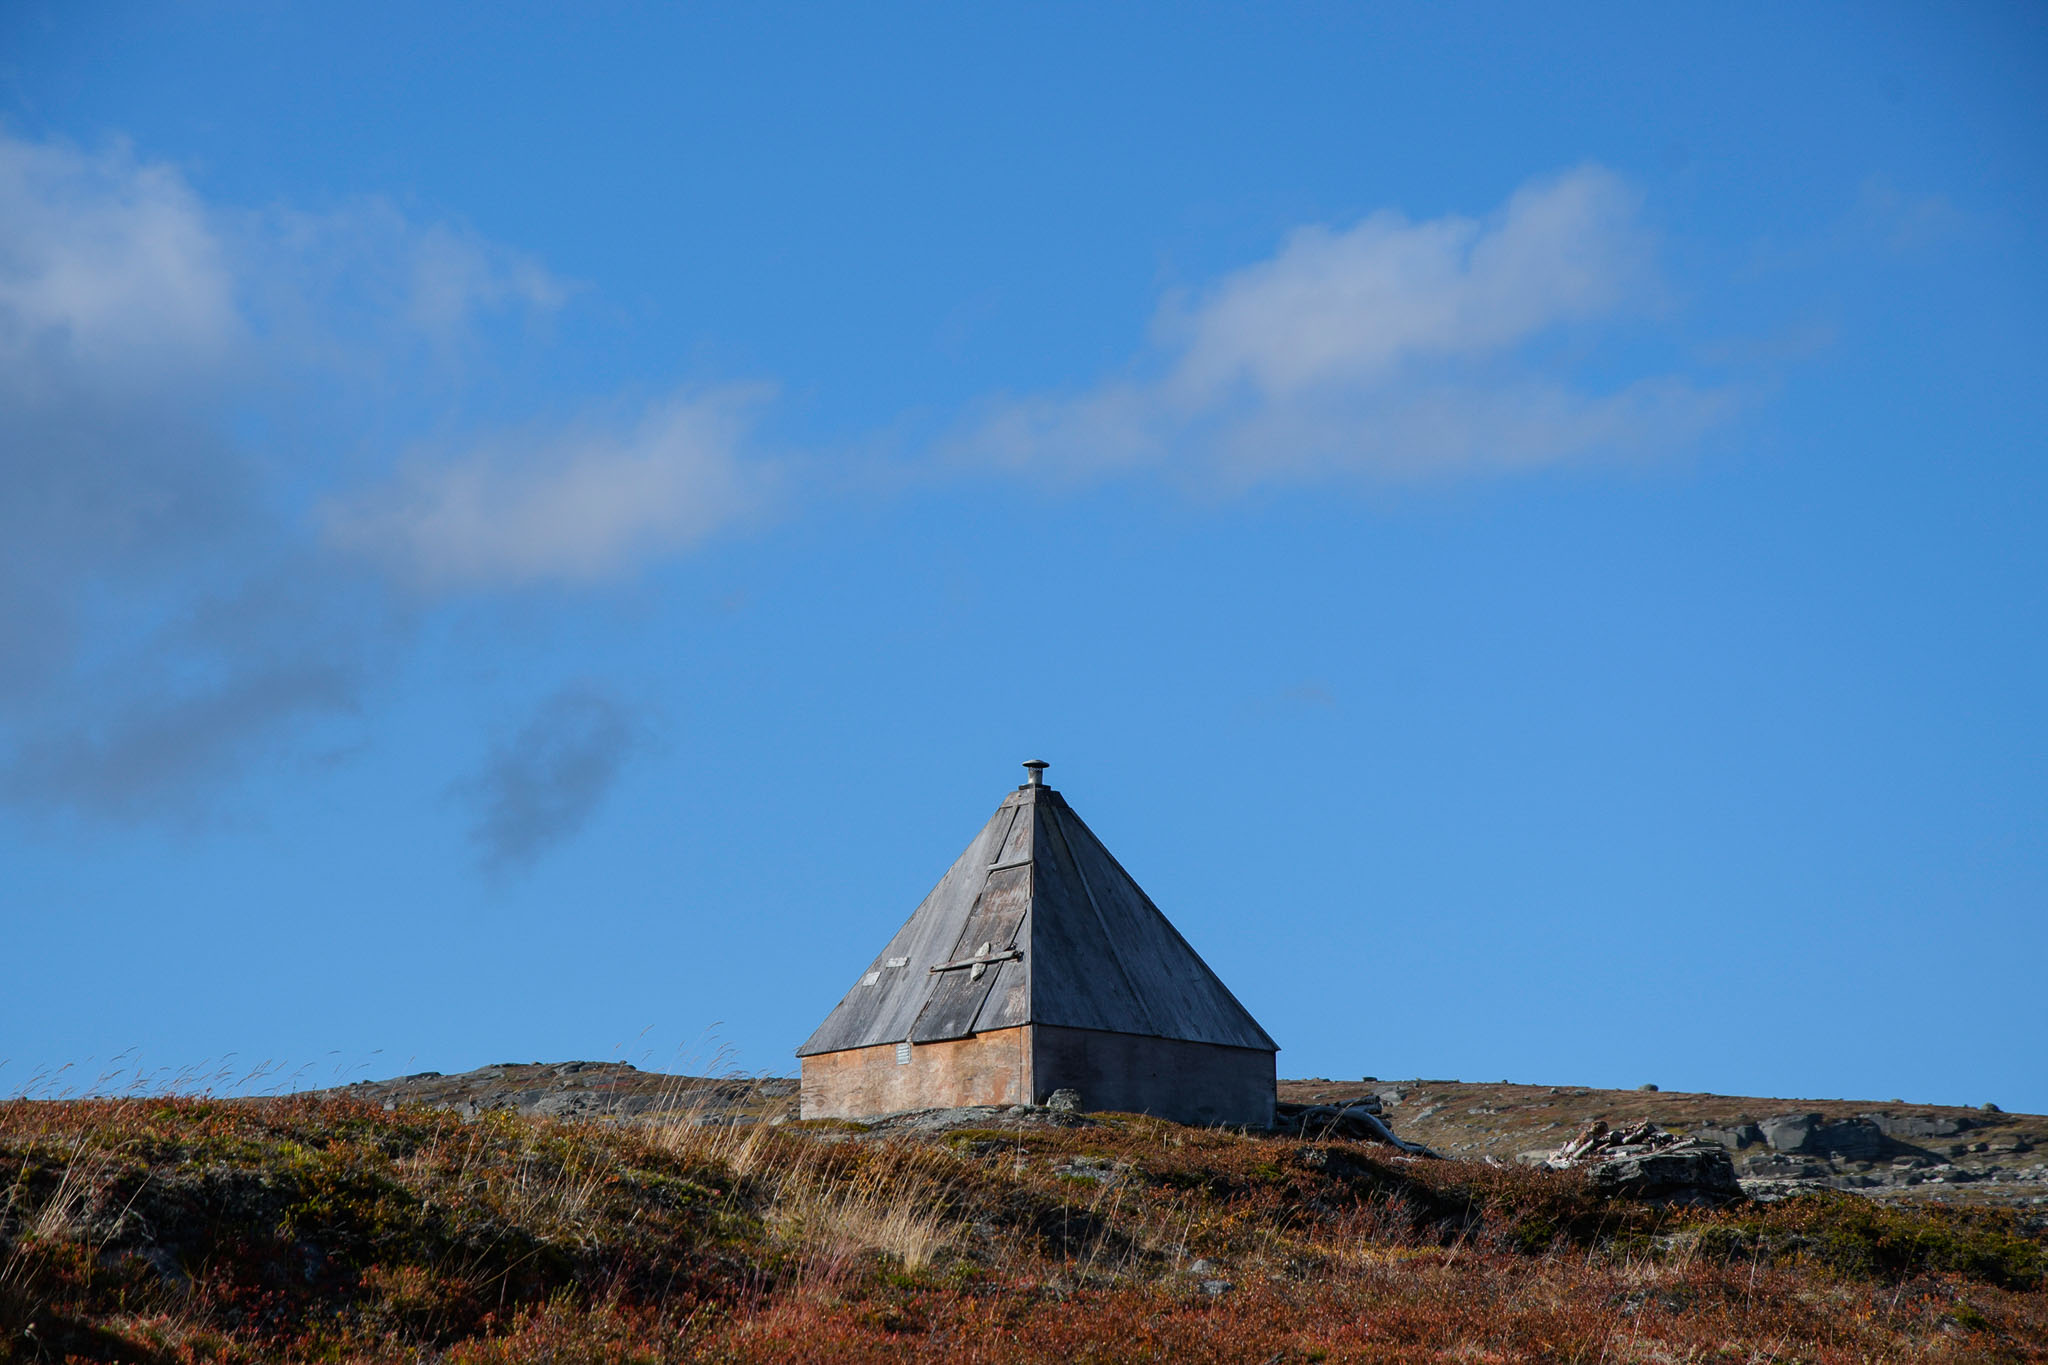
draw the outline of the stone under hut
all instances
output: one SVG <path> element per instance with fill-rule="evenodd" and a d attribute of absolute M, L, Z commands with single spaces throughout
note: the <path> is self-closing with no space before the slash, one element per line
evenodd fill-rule
<path fill-rule="evenodd" d="M 1043 784 L 1044 762 L 1031 761 L 1026 783 L 1007 796 L 982 830 L 799 1051 L 803 1117 L 857 1117 L 925 1108 L 1046 1103 L 1058 1090 L 1073 1090 L 1086 1110 L 1146 1113 L 1186 1123 L 1270 1126 L 1274 1114 L 1277 1046 L 1058 793 Z"/>

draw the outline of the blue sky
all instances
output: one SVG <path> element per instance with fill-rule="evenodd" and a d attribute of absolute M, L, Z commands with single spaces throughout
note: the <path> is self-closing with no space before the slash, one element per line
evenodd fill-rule
<path fill-rule="evenodd" d="M 1034 757 L 1282 1045 L 1282 1075 L 1451 1077 L 2048 1107 L 2048 477 L 2047 20 L 2032 6 L 1394 7 L 335 7 L 20 3 L 0 12 L 0 934 L 0 1090 L 273 1067 L 306 1081 L 578 1056 L 788 1072 L 800 1043 Z"/>

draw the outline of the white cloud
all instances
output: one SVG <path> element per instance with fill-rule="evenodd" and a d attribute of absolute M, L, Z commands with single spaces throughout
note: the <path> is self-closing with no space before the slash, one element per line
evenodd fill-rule
<path fill-rule="evenodd" d="M 656 405 L 623 431 L 590 426 L 537 433 L 451 458 L 418 461 L 387 485 L 329 505 L 324 516 L 329 539 L 337 547 L 369 557 L 415 587 L 439 591 L 512 587 L 550 581 L 589 583 L 623 572 L 658 554 L 684 549 L 757 509 L 765 492 L 763 467 L 740 458 L 747 414 L 762 392 L 742 389 L 673 397 Z"/>
<path fill-rule="evenodd" d="M 325 462 L 366 439 L 344 423 L 327 449 L 287 447 L 269 464 L 232 435 L 236 421 L 269 417 L 304 440 L 350 403 L 310 413 L 305 405 L 368 392 L 383 412 L 444 408 L 455 361 L 505 338 L 493 324 L 548 316 L 571 292 L 533 259 L 457 225 L 418 222 L 381 200 L 359 200 L 327 213 L 209 206 L 175 167 L 144 161 L 123 145 L 95 152 L 0 135 L 0 689 L 0 796 L 130 816 L 177 806 L 311 725 L 354 715 L 395 617 L 387 580 L 434 594 L 597 582 L 690 548 L 761 513 L 778 490 L 775 466 L 751 454 L 750 421 L 762 390 L 681 391 L 627 417 L 444 440 L 365 487 L 337 494 Z M 1225 488 L 1274 480 L 1407 477 L 1538 466 L 1688 441 L 1725 409 L 1728 400 L 1679 376 L 1603 365 L 1603 383 L 1581 381 L 1572 348 L 1659 301 L 1651 250 L 1627 185 L 1590 167 L 1527 186 L 1485 220 L 1374 215 L 1348 228 L 1302 228 L 1273 255 L 1159 310 L 1150 351 L 1091 392 L 994 403 L 960 444 L 978 461 L 1070 477 L 1146 467 Z"/>
<path fill-rule="evenodd" d="M 1377 382 L 1410 360 L 1492 353 L 1559 321 L 1589 316 L 1615 307 L 1642 271 L 1642 247 L 1632 227 L 1635 198 L 1613 175 L 1585 169 L 1561 179 L 1517 192 L 1492 226 L 1456 215 L 1418 224 L 1390 211 L 1375 214 L 1345 232 L 1312 226 L 1295 231 L 1273 259 L 1241 270 L 1210 291 L 1177 328 L 1187 339 L 1167 391 L 1184 402 L 1204 407 L 1242 381 L 1271 397 L 1284 397 L 1327 385 Z"/>
<path fill-rule="evenodd" d="M 1576 385 L 1566 365 L 1533 357 L 1534 345 L 1572 327 L 1610 322 L 1651 309 L 1660 292 L 1634 192 L 1611 172 L 1589 167 L 1527 185 L 1485 222 L 1454 215 L 1418 223 L 1385 211 L 1341 231 L 1312 226 L 1291 233 L 1274 257 L 1237 271 L 1184 302 L 1171 302 L 1154 322 L 1154 353 L 1140 359 L 1134 373 L 1076 397 L 1041 397 L 997 404 L 963 445 L 964 453 L 1017 467 L 1079 477 L 1139 465 L 1167 465 L 1224 485 L 1334 476 L 1412 477 L 1539 465 L 1688 441 L 1724 413 L 1728 400 L 1674 375 L 1644 374 L 1600 390 Z"/>
<path fill-rule="evenodd" d="M 78 646 L 83 605 L 95 587 L 119 582 L 146 586 L 210 553 L 245 516 L 252 493 L 250 473 L 214 422 L 245 332 L 221 241 L 201 204 L 173 169 L 139 163 L 124 146 L 91 155 L 65 145 L 29 143 L 0 134 L 0 490 L 0 700 L 21 698 L 55 683 Z"/>
<path fill-rule="evenodd" d="M 190 817 L 192 800 L 306 725 L 352 712 L 390 625 L 380 592 L 359 567 L 311 552 L 299 513 L 277 491 L 318 483 L 323 452 L 287 447 L 271 465 L 233 435 L 234 419 L 275 409 L 279 379 L 298 399 L 335 379 L 382 371 L 416 384 L 441 354 L 461 346 L 484 315 L 547 311 L 565 294 L 539 265 L 456 226 L 416 223 L 374 200 L 322 215 L 224 210 L 205 202 L 176 167 L 142 159 L 123 143 L 97 150 L 0 134 L 0 800 L 108 815 Z M 294 409 L 293 429 L 319 425 Z"/>
<path fill-rule="evenodd" d="M 139 376 L 183 375 L 219 363 L 242 330 L 221 245 L 196 197 L 174 169 L 138 163 L 124 146 L 92 156 L 60 144 L 35 144 L 0 134 L 0 354 L 14 383 L 22 382 L 25 368 L 46 381 L 60 367 L 89 367 L 105 381 L 127 385 Z"/>
<path fill-rule="evenodd" d="M 459 224 L 414 222 L 384 200 L 366 198 L 320 214 L 281 209 L 242 213 L 207 207 L 174 166 L 140 161 L 124 143 L 93 153 L 59 142 L 38 143 L 0 134 L 0 354 L 10 378 L 133 389 L 142 383 L 247 382 L 258 366 L 326 365 L 350 343 L 450 345 L 488 313 L 550 313 L 573 292 L 531 256 L 492 242 Z M 248 344 L 260 334 L 263 352 Z"/>

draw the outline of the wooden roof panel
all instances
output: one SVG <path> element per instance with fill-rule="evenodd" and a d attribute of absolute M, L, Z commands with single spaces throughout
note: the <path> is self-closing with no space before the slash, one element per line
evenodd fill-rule
<path fill-rule="evenodd" d="M 976 1030 L 976 1021 L 1008 964 L 998 961 L 982 964 L 978 959 L 1019 950 L 1018 935 L 1031 901 L 1031 864 L 1012 863 L 988 872 L 983 889 L 953 945 L 951 953 L 937 971 L 927 968 L 927 975 L 935 979 L 909 1036 L 913 1042 L 932 1042 L 968 1036 Z M 1018 826 L 1030 823 L 1029 810 L 1019 815 Z"/>
<path fill-rule="evenodd" d="M 1074 811 L 1062 800 L 1057 802 L 1054 822 L 1070 850 L 1133 988 L 1144 1000 L 1158 1036 L 1277 1051 L 1274 1042 Z"/>
<path fill-rule="evenodd" d="M 1023 803 L 1005 801 L 989 821 L 798 1052 L 800 1056 L 905 1040 L 929 999 L 935 980 L 929 967 L 949 960 L 986 880 L 988 866 L 996 860 Z"/>
<path fill-rule="evenodd" d="M 1277 1046 L 1054 789 L 1028 785 L 1011 794 L 880 955 L 798 1052 L 804 1055 L 912 1041 L 938 1041 L 992 1029 L 1035 1023 L 1271 1050 Z M 973 958 L 985 943 L 994 957 L 1014 950 L 1019 956 L 991 962 L 976 976 L 971 966 L 933 972 L 932 968 Z"/>
<path fill-rule="evenodd" d="M 1162 1035 L 1141 992 L 1125 970 L 1113 938 L 1100 916 L 1057 828 L 1055 799 L 1040 803 L 1034 870 L 1039 911 L 1034 920 L 1031 950 L 1035 976 L 1031 1014 L 1032 1022 L 1124 1033 Z"/>

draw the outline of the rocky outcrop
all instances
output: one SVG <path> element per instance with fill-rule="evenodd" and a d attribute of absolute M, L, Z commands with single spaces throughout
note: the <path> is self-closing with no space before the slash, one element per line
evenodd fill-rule
<path fill-rule="evenodd" d="M 1951 1139 L 1975 1126 L 1969 1118 L 1962 1117 L 1913 1115 L 1901 1116 L 1874 1114 L 1868 1118 L 1886 1137 L 1905 1142 L 1919 1142 L 1931 1139 Z"/>
<path fill-rule="evenodd" d="M 1744 1149 L 1754 1145 L 1764 1144 L 1766 1140 L 1759 1126 L 1753 1122 L 1730 1126 L 1707 1125 L 1693 1129 L 1691 1135 L 1703 1141 L 1713 1143 L 1731 1151 Z"/>
<path fill-rule="evenodd" d="M 1597 1118 L 1620 1130 L 1645 1122 L 1725 1149 L 1753 1197 L 1770 1197 L 1783 1190 L 1839 1189 L 1882 1200 L 2048 1207 L 2048 1116 L 1894 1100 L 1774 1099 L 1678 1091 L 1601 1090 L 1588 1087 L 1416 1080 L 1392 1082 L 1369 1076 L 1353 1081 L 1318 1077 L 1280 1083 L 1281 1101 L 1338 1108 L 1368 1098 L 1376 1100 L 1393 1130 L 1450 1158 L 1546 1165 L 1561 1142 Z M 1768 1121 L 1778 1146 L 1764 1137 Z"/>
<path fill-rule="evenodd" d="M 1741 1155 L 1734 1164 L 1743 1187 L 1752 1197 L 1767 1200 L 1821 1187 L 1879 1194 L 1925 1186 L 1952 1188 L 1980 1185 L 2007 1186 L 2020 1200 L 2048 1199 L 2048 1163 L 2025 1163 L 2009 1166 L 1992 1158 L 2003 1155 L 2023 1156 L 2033 1149 L 2024 1136 L 1998 1143 L 1958 1141 L 1980 1124 L 1965 1116 L 1868 1114 L 1830 1119 L 1816 1112 L 1779 1114 L 1750 1124 L 1697 1128 L 1691 1136 Z M 2042 1189 L 2039 1195 L 2025 1193 L 2030 1186 Z"/>
<path fill-rule="evenodd" d="M 1888 1137 L 1875 1122 L 1866 1117 L 1828 1121 L 1816 1113 L 1779 1115 L 1752 1126 L 1759 1132 L 1764 1142 L 1775 1152 L 1836 1156 L 1850 1160 L 1870 1160 L 1886 1153 Z"/>
<path fill-rule="evenodd" d="M 1590 1186 L 1603 1193 L 1658 1203 L 1719 1205 L 1744 1198 L 1743 1187 L 1724 1148 L 1702 1145 L 1614 1156 L 1595 1163 L 1587 1172 Z"/>
<path fill-rule="evenodd" d="M 693 1077 L 642 1071 L 628 1063 L 576 1061 L 561 1063 L 503 1063 L 457 1074 L 425 1072 L 383 1081 L 355 1083 L 333 1093 L 391 1108 L 408 1103 L 453 1110 L 469 1118 L 499 1110 L 527 1116 L 571 1120 L 721 1122 L 750 1122 L 782 1116 L 792 1109 L 799 1082 L 789 1078 Z"/>
<path fill-rule="evenodd" d="M 1659 1203 L 1717 1205 L 1741 1199 L 1744 1194 L 1726 1148 L 1691 1137 L 1680 1137 L 1646 1122 L 1615 1130 L 1604 1121 L 1594 1121 L 1543 1162 L 1553 1169 L 1585 1168 L 1589 1185 L 1605 1194 Z"/>

